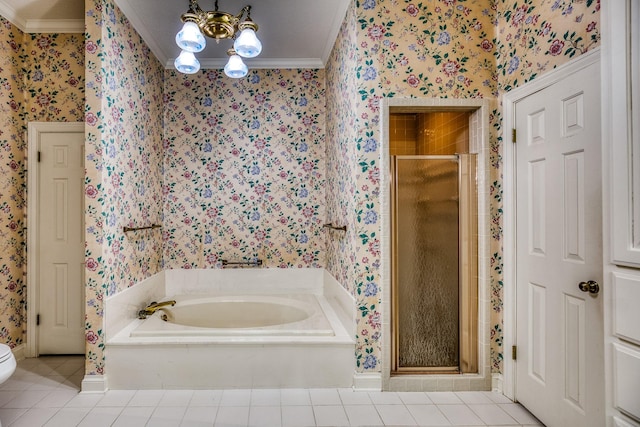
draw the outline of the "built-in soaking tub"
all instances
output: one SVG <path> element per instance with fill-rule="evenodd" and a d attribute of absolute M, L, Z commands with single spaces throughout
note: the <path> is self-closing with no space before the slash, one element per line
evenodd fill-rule
<path fill-rule="evenodd" d="M 296 271 L 261 269 L 247 270 L 171 270 L 122 292 L 107 300 L 106 375 L 109 389 L 164 389 L 322 387 L 351 387 L 354 371 L 354 338 L 353 299 L 323 270 Z M 150 301 L 176 300 L 176 304 L 158 310 L 146 319 L 136 319 L 134 315 Z"/>
<path fill-rule="evenodd" d="M 194 336 L 334 336 L 335 332 L 325 313 L 333 314 L 324 297 L 311 294 L 281 296 L 263 295 L 246 295 L 204 296 L 182 295 L 169 298 L 176 301 L 176 305 L 162 308 L 141 323 L 131 331 L 130 337 L 171 337 Z"/>

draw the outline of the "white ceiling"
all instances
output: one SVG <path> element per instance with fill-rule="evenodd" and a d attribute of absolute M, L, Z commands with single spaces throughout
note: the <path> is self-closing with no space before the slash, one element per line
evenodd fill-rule
<path fill-rule="evenodd" d="M 241 2 L 234 0 L 219 0 L 219 10 L 236 15 L 244 5 L 252 5 L 251 18 L 259 25 L 258 36 L 264 45 L 260 57 L 244 60 L 250 68 L 322 68 L 327 61 L 345 15 L 350 0 L 246 0 Z M 180 15 L 188 10 L 189 0 L 114 0 L 133 26 L 138 31 L 152 51 L 167 68 L 173 68 L 173 61 L 180 52 L 174 41 L 176 33 L 181 27 Z M 0 0 L 0 14 L 26 32 L 84 32 L 84 0 Z M 209 38 L 206 50 L 196 55 L 204 68 L 222 68 L 227 60 L 226 50 L 231 47 L 231 41 L 221 41 L 217 44 Z M 214 10 L 214 0 L 198 0 L 202 10 Z"/>

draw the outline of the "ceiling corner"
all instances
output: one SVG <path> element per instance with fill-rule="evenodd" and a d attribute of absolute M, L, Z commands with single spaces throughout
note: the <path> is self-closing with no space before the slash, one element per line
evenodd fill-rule
<path fill-rule="evenodd" d="M 15 9 L 8 5 L 4 0 L 0 0 L 0 15 L 9 21 L 17 27 L 23 32 L 27 32 L 26 29 L 27 25 L 25 20 L 20 18 L 17 13 Z"/>

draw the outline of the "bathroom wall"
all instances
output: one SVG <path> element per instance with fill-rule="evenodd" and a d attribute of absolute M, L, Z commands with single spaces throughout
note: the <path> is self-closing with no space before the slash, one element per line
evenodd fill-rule
<path fill-rule="evenodd" d="M 324 229 L 325 213 L 325 103 L 324 70 L 254 70 L 244 79 L 230 79 L 219 70 L 202 71 L 193 75 L 185 75 L 167 69 L 165 82 L 164 223 L 164 268 L 201 268 L 220 267 L 222 258 L 230 261 L 262 259 L 265 267 L 324 267 L 325 261 Z"/>
<path fill-rule="evenodd" d="M 14 347 L 24 342 L 26 330 L 26 303 L 27 299 L 26 278 L 26 163 L 27 138 L 26 129 L 28 121 L 82 121 L 84 105 L 84 56 L 82 52 L 83 36 L 75 34 L 25 34 L 5 19 L 0 17 L 0 212 L 0 334 L 0 341 Z"/>
<path fill-rule="evenodd" d="M 123 226 L 136 227 L 162 223 L 162 165 L 163 151 L 162 136 L 163 122 L 162 105 L 164 69 L 123 15 L 111 0 L 87 0 L 85 5 L 87 34 L 85 47 L 86 63 L 86 177 L 85 181 L 86 263 L 86 326 L 87 356 L 86 374 L 93 375 L 105 374 L 103 320 L 103 302 L 106 297 L 121 291 L 160 271 L 162 267 L 162 229 L 123 233 Z"/>
<path fill-rule="evenodd" d="M 599 0 L 567 1 L 526 0 L 522 2 L 468 0 L 429 0 L 420 2 L 389 0 L 354 1 L 348 13 L 327 66 L 327 77 L 328 217 L 342 218 L 349 228 L 345 237 L 329 243 L 328 268 L 358 300 L 360 314 L 357 351 L 358 369 L 362 371 L 380 371 L 380 321 L 379 182 L 379 100 L 384 97 L 484 97 L 493 99 L 490 123 L 493 130 L 490 138 L 491 188 L 491 294 L 492 304 L 491 359 L 493 372 L 498 373 L 502 370 L 502 250 L 501 113 L 499 95 L 599 45 Z M 332 191 L 339 191 L 350 196 L 332 196 Z"/>
<path fill-rule="evenodd" d="M 327 161 L 343 165 L 335 170 L 347 169 L 355 173 L 355 181 L 352 185 L 354 201 L 350 206 L 348 223 L 353 224 L 351 234 L 345 238 L 355 240 L 354 248 L 339 246 L 340 257 L 350 259 L 354 264 L 353 271 L 337 272 L 338 276 L 348 277 L 344 284 L 357 297 L 360 315 L 357 331 L 357 364 L 360 371 L 379 371 L 381 352 L 380 330 L 381 326 L 380 252 L 379 177 L 380 156 L 379 101 L 382 97 L 476 97 L 491 96 L 495 91 L 493 53 L 476 48 L 487 38 L 491 39 L 493 34 L 492 13 L 484 13 L 485 2 L 426 1 L 418 3 L 378 0 L 367 0 L 362 2 L 355 2 L 348 14 L 328 65 L 328 86 L 334 91 L 327 108 L 336 111 L 341 108 L 338 91 L 345 92 L 356 108 L 355 123 L 345 123 L 343 116 L 334 115 L 335 121 L 326 123 L 328 127 L 341 128 L 355 125 L 355 136 L 351 142 L 357 148 L 351 158 L 343 159 L 336 157 Z M 356 77 L 348 87 L 339 88 L 340 70 L 354 57 Z M 330 216 L 339 209 L 330 199 L 328 207 Z M 337 143 L 332 140 L 327 140 L 329 147 Z M 341 267 L 330 266 L 332 273 Z M 356 28 L 350 32 L 344 28 Z"/>
<path fill-rule="evenodd" d="M 430 0 L 417 5 L 409 1 L 368 0 L 352 2 L 327 68 L 326 212 L 322 215 L 320 206 L 312 222 L 313 236 L 326 238 L 326 255 L 320 250 L 310 265 L 326 263 L 331 273 L 358 298 L 361 315 L 358 331 L 358 362 L 361 370 L 379 370 L 380 345 L 378 215 L 378 100 L 384 96 L 444 96 L 449 97 L 498 96 L 599 45 L 599 0 L 570 1 L 527 0 L 515 3 L 502 0 L 487 4 L 480 1 Z M 119 232 L 121 225 L 143 225 L 161 219 L 162 199 L 161 151 L 162 107 L 160 102 L 163 70 L 111 1 L 86 0 L 88 40 L 84 52 L 81 35 L 25 35 L 4 19 L 0 19 L 0 101 L 2 128 L 0 135 L 0 286 L 0 336 L 13 347 L 23 342 L 26 294 L 25 283 L 25 127 L 28 120 L 82 121 L 84 84 L 82 64 L 86 54 L 87 119 L 87 309 L 88 373 L 102 373 L 104 366 L 102 350 L 102 298 L 151 275 L 160 268 L 160 230 L 133 235 Z M 494 372 L 500 372 L 502 360 L 501 191 L 501 109 L 496 105 L 493 111 L 491 212 L 492 220 L 492 360 Z M 299 237 L 303 228 L 278 227 L 278 241 L 295 245 L 295 253 L 264 242 L 259 244 L 270 263 L 290 266 L 307 265 L 298 252 L 324 243 Z M 166 261 L 173 266 L 183 259 L 191 266 L 215 264 L 216 250 L 204 248 L 208 238 L 203 234 L 203 248 L 187 248 L 184 256 L 177 249 Z M 252 220 L 237 214 L 243 238 L 226 242 L 240 256 L 250 256 L 259 243 L 247 236 Z M 316 226 L 325 219 L 349 227 L 347 233 L 320 231 Z M 203 223 L 227 222 L 227 217 L 210 218 L 199 205 L 196 216 Z M 242 178 L 231 183 L 237 188 L 252 189 Z M 258 203 L 254 197 L 251 206 L 258 210 L 272 202 Z M 164 229 L 164 234 L 186 229 L 173 225 Z M 234 88 L 241 99 L 250 98 L 243 88 Z M 211 207 L 218 201 L 208 201 L 206 187 L 202 199 Z M 299 212 L 298 207 L 283 202 L 292 213 Z M 322 167 L 318 165 L 318 182 L 322 182 Z M 284 193 L 296 188 L 287 182 Z M 321 71 L 313 71 L 319 81 Z M 285 158 L 297 159 L 298 153 Z"/>
<path fill-rule="evenodd" d="M 556 0 L 552 1 L 538 0 L 527 0 L 516 3 L 505 0 L 495 2 L 495 36 L 491 47 L 496 57 L 496 82 L 499 96 L 547 72 L 600 45 L 600 0 Z M 500 105 L 492 114 L 493 132 L 492 155 L 491 164 L 494 169 L 491 196 L 492 238 L 494 243 L 492 249 L 492 288 L 491 303 L 492 307 L 491 322 L 493 326 L 491 333 L 491 354 L 492 368 L 495 373 L 502 372 L 503 351 L 502 346 L 502 313 L 503 299 L 502 252 L 502 155 L 502 110 Z"/>

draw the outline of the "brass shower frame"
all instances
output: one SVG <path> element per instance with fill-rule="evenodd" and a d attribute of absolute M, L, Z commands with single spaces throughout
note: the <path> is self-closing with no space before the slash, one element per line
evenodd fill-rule
<path fill-rule="evenodd" d="M 462 374 L 478 372 L 478 244 L 476 158 L 476 154 L 463 154 L 474 161 L 461 161 L 461 155 L 436 155 L 390 156 L 390 168 L 391 184 L 390 188 L 391 212 L 391 322 L 391 375 L 442 374 Z M 459 347 L 459 358 L 460 364 L 456 370 L 449 367 L 399 367 L 399 360 L 398 282 L 397 219 L 398 221 L 396 159 L 456 159 L 458 163 L 458 176 L 459 198 L 466 198 L 468 205 L 467 211 L 471 213 L 462 221 L 459 216 L 460 241 L 466 238 L 472 240 L 470 244 L 464 245 L 459 245 L 459 326 L 460 330 Z M 469 186 L 476 191 L 470 194 L 463 194 L 462 180 L 466 178 L 473 183 Z"/>

